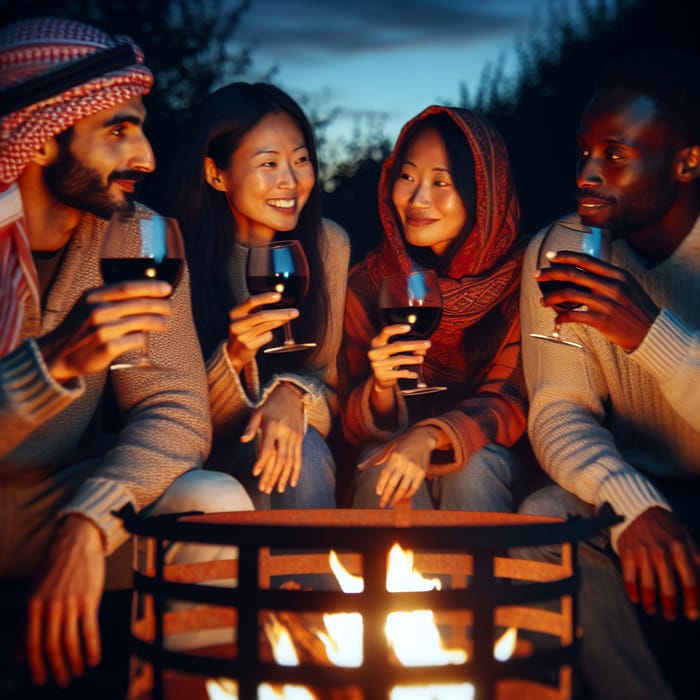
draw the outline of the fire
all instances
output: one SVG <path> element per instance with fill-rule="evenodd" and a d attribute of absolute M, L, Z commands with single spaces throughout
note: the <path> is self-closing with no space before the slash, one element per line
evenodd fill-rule
<path fill-rule="evenodd" d="M 405 666 L 461 664 L 467 660 L 467 653 L 462 649 L 445 648 L 432 610 L 416 610 L 409 612 L 394 612 L 387 615 L 385 633 L 390 646 L 399 662 Z M 323 615 L 325 630 L 315 632 L 323 644 L 329 661 L 336 666 L 359 667 L 362 663 L 363 620 L 359 613 L 336 613 Z M 388 592 L 425 591 L 441 589 L 441 580 L 425 578 L 415 569 L 413 552 L 395 544 L 389 552 L 386 587 Z M 421 686 L 397 686 L 390 692 L 390 700 L 473 700 L 475 687 L 468 683 Z M 264 626 L 276 660 L 279 665 L 298 665 L 299 660 L 288 630 L 273 618 Z M 315 700 L 313 693 L 301 686 L 286 685 L 278 688 L 264 684 L 259 687 L 258 700 Z M 364 590 L 363 578 L 352 574 L 344 568 L 335 552 L 331 550 L 328 563 L 344 593 L 358 593 Z M 206 681 L 210 700 L 237 700 L 237 687 L 235 682 L 224 679 Z M 517 631 L 510 627 L 495 644 L 494 657 L 504 661 L 512 655 L 517 639 Z"/>

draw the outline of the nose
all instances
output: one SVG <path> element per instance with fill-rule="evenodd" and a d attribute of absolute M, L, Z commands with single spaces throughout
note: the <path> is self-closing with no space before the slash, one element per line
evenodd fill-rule
<path fill-rule="evenodd" d="M 281 188 L 291 188 L 295 187 L 298 181 L 293 167 L 289 163 L 285 163 L 280 166 L 278 181 L 278 186 Z"/>
<path fill-rule="evenodd" d="M 156 163 L 154 153 L 150 143 L 143 132 L 136 140 L 133 154 L 130 160 L 129 167 L 139 171 L 149 173 L 154 171 Z"/>
<path fill-rule="evenodd" d="M 577 171 L 576 178 L 578 189 L 590 189 L 602 185 L 603 179 L 600 173 L 600 168 L 596 160 L 590 157 L 585 159 L 579 159 L 577 166 Z"/>
<path fill-rule="evenodd" d="M 429 187 L 420 182 L 418 182 L 410 198 L 410 203 L 415 207 L 425 208 L 430 206 Z"/>

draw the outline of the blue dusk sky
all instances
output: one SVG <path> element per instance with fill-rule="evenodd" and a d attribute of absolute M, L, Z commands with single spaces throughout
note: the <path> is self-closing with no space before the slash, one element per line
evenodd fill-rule
<path fill-rule="evenodd" d="M 322 114 L 339 107 L 343 111 L 326 134 L 330 140 L 349 140 L 357 115 L 381 113 L 384 133 L 393 141 L 403 123 L 428 105 L 434 103 L 457 103 L 462 81 L 475 96 L 485 64 L 494 63 L 504 54 L 506 69 L 513 73 L 517 66 L 516 41 L 527 39 L 552 9 L 576 11 L 579 0 L 370 0 L 252 0 L 251 6 L 245 13 L 236 34 L 236 43 L 251 46 L 253 63 L 250 79 L 255 79 L 275 66 L 272 81 L 308 106 L 316 105 Z"/>

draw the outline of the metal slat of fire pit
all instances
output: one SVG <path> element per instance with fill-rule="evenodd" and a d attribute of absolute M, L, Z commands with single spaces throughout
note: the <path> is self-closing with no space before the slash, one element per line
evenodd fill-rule
<path fill-rule="evenodd" d="M 319 689 L 317 697 L 385 700 L 394 685 L 472 682 L 477 700 L 515 698 L 568 699 L 576 647 L 575 599 L 578 581 L 573 546 L 616 520 L 609 512 L 592 519 L 557 520 L 518 515 L 435 511 L 338 510 L 225 513 L 179 517 L 143 518 L 124 513 L 127 530 L 150 543 L 151 557 L 144 569 L 135 571 L 136 606 L 132 625 L 133 657 L 130 699 L 169 700 L 167 677 L 195 674 L 203 678 L 225 677 L 237 680 L 240 700 L 254 700 L 260 683 L 293 683 Z M 261 655 L 261 617 L 267 610 L 302 616 L 312 612 L 360 612 L 364 621 L 362 665 L 357 669 L 305 662 L 298 666 L 281 666 Z M 403 667 L 390 661 L 391 653 L 384 632 L 385 615 L 392 610 L 432 609 L 445 626 L 471 632 L 469 659 L 463 665 Z M 286 590 L 270 586 L 271 578 L 330 573 L 328 551 L 333 549 L 364 577 L 363 593 L 349 594 L 332 590 Z M 453 586 L 445 590 L 402 593 L 386 592 L 387 554 L 395 543 L 416 553 L 415 568 L 425 575 L 447 575 Z M 558 642 L 553 649 L 496 662 L 492 653 L 496 627 L 509 626 L 548 635 Z M 171 566 L 164 563 L 165 542 L 236 545 L 239 560 Z M 231 645 L 224 656 L 207 648 L 173 652 L 166 648 L 170 633 L 205 628 L 230 627 Z M 526 561 L 506 556 L 510 548 L 562 544 L 561 564 Z M 540 683 L 542 669 L 555 669 L 558 686 Z M 558 600 L 559 612 L 534 608 L 536 602 Z M 213 586 L 217 579 L 238 577 L 235 587 Z M 187 601 L 188 605 L 172 610 L 172 601 Z M 314 551 L 298 553 L 300 546 Z"/>

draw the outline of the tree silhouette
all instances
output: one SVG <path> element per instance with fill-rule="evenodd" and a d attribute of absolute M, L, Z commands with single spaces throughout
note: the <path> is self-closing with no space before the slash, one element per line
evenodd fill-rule
<path fill-rule="evenodd" d="M 552 2 L 542 9 L 530 33 L 518 42 L 519 71 L 514 78 L 505 74 L 503 56 L 484 67 L 476 94 L 471 98 L 464 84 L 457 86 L 459 98 L 455 103 L 477 111 L 491 120 L 501 132 L 506 142 L 521 204 L 521 229 L 530 236 L 554 218 L 574 208 L 575 134 L 581 112 L 592 92 L 594 80 L 605 64 L 626 51 L 643 48 L 664 47 L 699 53 L 700 49 L 697 33 L 700 3 L 683 0 L 580 0 L 575 8 Z M 337 167 L 330 192 L 325 195 L 324 211 L 346 227 L 352 238 L 354 260 L 377 242 L 381 233 L 376 211 L 377 186 L 382 157 L 371 154 L 366 141 L 359 141 L 350 152 L 350 157 Z M 364 158 L 355 158 L 364 149 Z"/>
<path fill-rule="evenodd" d="M 77 19 L 98 27 L 112 35 L 123 34 L 130 36 L 144 50 L 147 65 L 153 70 L 156 80 L 155 89 L 144 99 L 149 112 L 145 128 L 157 156 L 167 155 L 177 130 L 188 118 L 192 109 L 215 87 L 243 75 L 250 66 L 250 52 L 246 47 L 238 48 L 231 42 L 243 14 L 250 6 L 251 0 L 115 0 L 98 3 L 94 0 L 65 0 L 58 2 L 43 0 L 0 0 L 3 24 L 19 19 L 37 16 L 50 16 Z"/>

